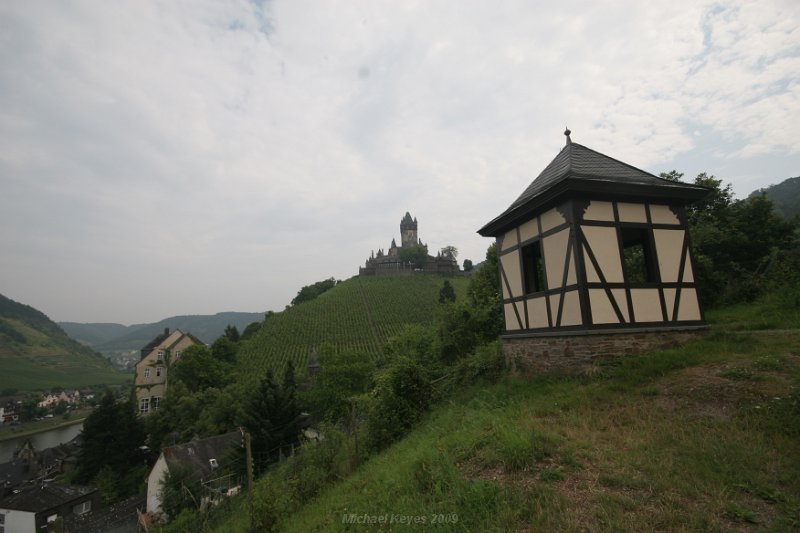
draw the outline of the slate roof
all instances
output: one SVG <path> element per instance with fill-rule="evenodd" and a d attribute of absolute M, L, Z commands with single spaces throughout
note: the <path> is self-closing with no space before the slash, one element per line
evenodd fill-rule
<path fill-rule="evenodd" d="M 152 351 L 157 346 L 163 342 L 169 337 L 171 333 L 169 328 L 165 328 L 164 332 L 160 334 L 156 337 L 149 343 L 140 350 L 143 358 Z"/>
<path fill-rule="evenodd" d="M 685 202 L 699 199 L 705 196 L 709 190 L 701 186 L 667 180 L 654 175 L 579 144 L 571 141 L 567 129 L 567 143 L 551 162 L 509 207 L 500 215 L 480 229 L 478 233 L 484 236 L 497 235 L 519 218 L 568 191 L 577 191 L 613 194 L 636 194 Z"/>
<path fill-rule="evenodd" d="M 232 448 L 241 445 L 241 432 L 233 432 L 198 440 L 161 449 L 168 467 L 172 468 L 177 466 L 187 468 L 204 478 L 208 477 L 214 470 L 209 462 L 213 457 L 220 467 L 225 466 L 224 462 Z"/>
<path fill-rule="evenodd" d="M 107 533 L 111 531 L 117 533 L 130 531 L 135 532 L 139 531 L 137 510 L 143 510 L 146 505 L 146 495 L 136 495 L 103 509 L 92 509 L 92 512 L 79 515 L 69 514 L 65 519 L 65 531 L 78 531 L 82 533 Z"/>
<path fill-rule="evenodd" d="M 0 500 L 0 508 L 38 513 L 39 512 L 48 510 L 66 503 L 78 500 L 94 493 L 97 489 L 93 487 L 54 484 L 38 485 L 34 487 L 6 497 Z"/>

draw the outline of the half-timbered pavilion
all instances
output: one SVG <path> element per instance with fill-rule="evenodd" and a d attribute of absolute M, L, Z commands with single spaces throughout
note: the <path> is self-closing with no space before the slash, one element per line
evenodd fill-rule
<path fill-rule="evenodd" d="M 660 345 L 680 343 L 705 327 L 702 308 L 698 298 L 684 205 L 702 198 L 709 192 L 705 187 L 663 179 L 571 141 L 568 129 L 565 147 L 515 201 L 505 211 L 478 231 L 483 236 L 496 237 L 505 320 L 504 349 L 511 363 L 539 369 L 579 367 L 599 356 L 640 352 Z"/>

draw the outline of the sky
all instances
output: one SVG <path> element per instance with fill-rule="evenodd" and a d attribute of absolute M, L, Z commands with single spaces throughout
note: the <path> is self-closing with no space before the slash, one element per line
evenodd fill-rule
<path fill-rule="evenodd" d="M 327 278 L 348 279 L 375 249 L 388 248 L 406 210 L 419 220 L 419 235 L 432 252 L 451 244 L 459 249 L 459 260 L 481 261 L 490 242 L 475 232 L 505 209 L 559 152 L 568 126 L 573 141 L 655 174 L 676 168 L 690 181 L 704 171 L 732 184 L 737 197 L 800 174 L 800 1 L 782 1 L 446 1 L 360 0 L 334 1 L 3 1 L 0 9 L 0 294 L 38 308 L 56 321 L 142 323 L 180 314 L 282 310 L 302 286 Z"/>

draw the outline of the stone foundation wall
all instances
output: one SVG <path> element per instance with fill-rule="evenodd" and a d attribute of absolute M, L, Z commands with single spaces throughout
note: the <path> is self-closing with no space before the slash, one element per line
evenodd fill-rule
<path fill-rule="evenodd" d="M 511 337 L 503 339 L 503 350 L 507 367 L 510 372 L 520 374 L 555 373 L 573 373 L 585 371 L 599 359 L 609 357 L 640 354 L 649 351 L 680 346 L 707 333 L 708 329 L 680 329 L 682 330 L 642 331 L 550 336 Z"/>

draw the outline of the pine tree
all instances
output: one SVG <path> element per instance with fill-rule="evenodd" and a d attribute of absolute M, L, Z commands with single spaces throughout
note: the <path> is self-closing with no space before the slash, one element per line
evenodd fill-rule
<path fill-rule="evenodd" d="M 90 483 L 102 470 L 109 470 L 115 474 L 119 486 L 113 489 L 120 496 L 125 496 L 128 490 L 121 485 L 126 482 L 125 477 L 129 472 L 143 464 L 140 448 L 145 442 L 145 433 L 141 422 L 136 415 L 132 399 L 124 403 L 117 403 L 111 392 L 107 390 L 98 408 L 85 420 L 82 433 L 83 441 L 75 480 L 80 483 Z"/>
<path fill-rule="evenodd" d="M 245 414 L 245 425 L 252 437 L 254 463 L 258 471 L 263 471 L 266 466 L 279 459 L 282 454 L 287 454 L 296 443 L 304 420 L 296 398 L 296 388 L 293 365 L 290 361 L 285 373 L 282 385 L 278 386 L 270 369 L 262 379 L 250 402 Z"/>

